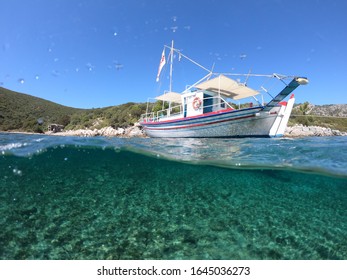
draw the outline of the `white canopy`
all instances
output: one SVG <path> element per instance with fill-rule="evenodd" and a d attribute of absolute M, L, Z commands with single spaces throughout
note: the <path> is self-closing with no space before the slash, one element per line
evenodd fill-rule
<path fill-rule="evenodd" d="M 179 103 L 183 102 L 181 100 L 181 94 L 174 92 L 166 92 L 168 93 L 164 93 L 164 94 L 157 97 L 155 99 L 163 101 L 178 103 Z"/>
<path fill-rule="evenodd" d="M 245 85 L 240 83 L 221 74 L 217 77 L 210 80 L 208 80 L 197 85 L 195 87 L 199 89 L 211 91 L 231 98 L 236 100 L 241 99 L 259 94 L 259 92 L 253 89 L 249 88 Z"/>

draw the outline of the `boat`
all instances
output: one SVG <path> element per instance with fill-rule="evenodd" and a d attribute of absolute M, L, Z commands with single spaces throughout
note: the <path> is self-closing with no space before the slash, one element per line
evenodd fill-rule
<path fill-rule="evenodd" d="M 173 41 L 171 46 L 164 46 L 157 76 L 158 82 L 163 66 L 170 60 L 170 83 L 169 90 L 163 94 L 154 98 L 158 102 L 162 102 L 162 108 L 158 110 L 154 103 L 148 100 L 146 113 L 142 115 L 139 122 L 147 136 L 152 137 L 177 138 L 205 138 L 244 137 L 283 137 L 295 100 L 293 92 L 298 86 L 308 84 L 307 77 L 282 75 L 277 73 L 267 75 L 259 74 L 250 74 L 216 73 L 208 69 L 186 56 L 180 50 L 173 48 Z M 172 70 L 174 53 L 180 58 L 185 58 L 209 73 L 192 85 L 187 87 L 180 93 L 172 91 Z M 248 80 L 253 77 L 274 79 L 285 84 L 274 98 L 265 87 L 261 85 L 258 90 L 248 86 Z M 258 101 L 257 96 L 262 93 L 268 93 L 271 97 L 270 102 Z M 248 102 L 241 105 L 241 100 L 252 98 L 252 102 Z M 166 60 L 165 52 L 169 48 L 169 56 Z M 239 102 L 240 106 L 235 106 L 235 102 Z M 150 104 L 156 110 L 150 109 Z M 241 82 L 241 77 L 246 80 Z M 289 100 L 285 101 L 288 96 Z"/>

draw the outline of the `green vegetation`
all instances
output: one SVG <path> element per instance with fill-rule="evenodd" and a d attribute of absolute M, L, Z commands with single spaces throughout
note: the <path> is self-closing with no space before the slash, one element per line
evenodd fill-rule
<path fill-rule="evenodd" d="M 39 98 L 25 94 L 15 92 L 0 87 L 0 131 L 12 131 L 35 132 L 41 133 L 46 131 L 49 124 L 54 123 L 64 125 L 66 130 L 73 129 L 95 128 L 99 129 L 103 127 L 110 126 L 117 128 L 130 126 L 137 122 L 142 114 L 146 112 L 146 103 L 128 103 L 116 106 L 92 109 L 78 109 L 64 106 Z M 347 118 L 337 117 L 332 117 L 336 114 L 326 109 L 326 116 L 316 116 L 310 115 L 312 106 L 307 102 L 296 106 L 289 121 L 289 125 L 302 124 L 308 126 L 320 126 L 347 132 Z M 152 104 L 154 111 L 159 111 L 163 109 L 163 103 L 158 101 Z M 168 103 L 164 102 L 164 108 L 168 108 Z M 249 104 L 242 104 L 241 107 L 249 106 Z M 236 107 L 239 105 L 232 104 Z"/>
<path fill-rule="evenodd" d="M 73 129 L 94 128 L 99 129 L 103 127 L 110 126 L 114 127 L 114 128 L 130 126 L 137 122 L 140 118 L 141 114 L 145 113 L 146 107 L 145 103 L 131 103 L 121 104 L 123 105 L 101 108 L 84 110 L 83 112 L 78 112 L 71 115 L 70 121 L 66 127 L 66 129 Z"/>
<path fill-rule="evenodd" d="M 313 104 L 312 106 L 307 102 L 295 106 L 292 112 L 288 125 L 292 126 L 296 124 L 301 124 L 305 126 L 317 126 L 329 128 L 342 131 L 340 132 L 347 132 L 347 117 L 333 117 L 337 113 L 331 110 L 335 109 L 330 109 L 325 105 L 320 106 L 320 108 L 325 108 L 325 116 L 313 115 L 311 114 Z"/>
<path fill-rule="evenodd" d="M 35 132 L 41 133 L 46 131 L 49 124 L 54 123 L 64 125 L 66 129 L 93 128 L 99 128 L 107 126 L 111 126 L 115 128 L 120 127 L 126 127 L 133 124 L 139 120 L 141 114 L 145 112 L 146 108 L 146 103 L 129 103 L 117 106 L 93 109 L 78 109 L 64 106 L 36 97 L 8 90 L 0 87 L 0 131 L 12 131 Z"/>
<path fill-rule="evenodd" d="M 304 103 L 299 105 L 295 110 L 294 108 L 294 112 L 296 111 L 300 112 L 298 113 L 302 115 L 307 115 L 307 113 L 309 109 L 309 102 L 304 102 Z"/>
<path fill-rule="evenodd" d="M 292 126 L 296 124 L 301 124 L 307 126 L 317 126 L 330 128 L 335 130 L 339 130 L 342 132 L 347 132 L 347 118 L 331 117 L 324 116 L 302 115 L 292 115 L 289 120 L 288 126 Z"/>
<path fill-rule="evenodd" d="M 75 113 L 81 113 L 83 110 L 64 106 L 39 98 L 24 94 L 19 93 L 2 88 L 0 88 L 0 130 L 5 131 L 15 131 L 38 132 L 42 132 L 46 130 L 49 123 L 59 123 L 64 124 L 68 123 L 71 115 Z"/>

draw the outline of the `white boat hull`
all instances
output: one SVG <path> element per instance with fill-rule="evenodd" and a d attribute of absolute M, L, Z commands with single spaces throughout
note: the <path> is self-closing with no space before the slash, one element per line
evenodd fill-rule
<path fill-rule="evenodd" d="M 180 138 L 188 138 L 233 137 L 276 137 L 276 134 L 273 135 L 269 134 L 277 120 L 282 117 L 277 114 L 280 107 L 274 109 L 269 112 L 262 112 L 260 107 L 256 108 L 243 110 L 237 110 L 225 113 L 219 113 L 205 116 L 205 115 L 173 121 L 164 121 L 141 123 L 147 135 L 151 137 Z"/>

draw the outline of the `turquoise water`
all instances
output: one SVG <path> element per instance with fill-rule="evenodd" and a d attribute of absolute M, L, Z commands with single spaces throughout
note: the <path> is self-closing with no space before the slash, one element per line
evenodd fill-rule
<path fill-rule="evenodd" d="M 137 139 L 60 137 L 1 133 L 0 141 L 0 259 L 343 259 L 347 258 L 347 137 L 288 139 L 196 139 Z"/>

